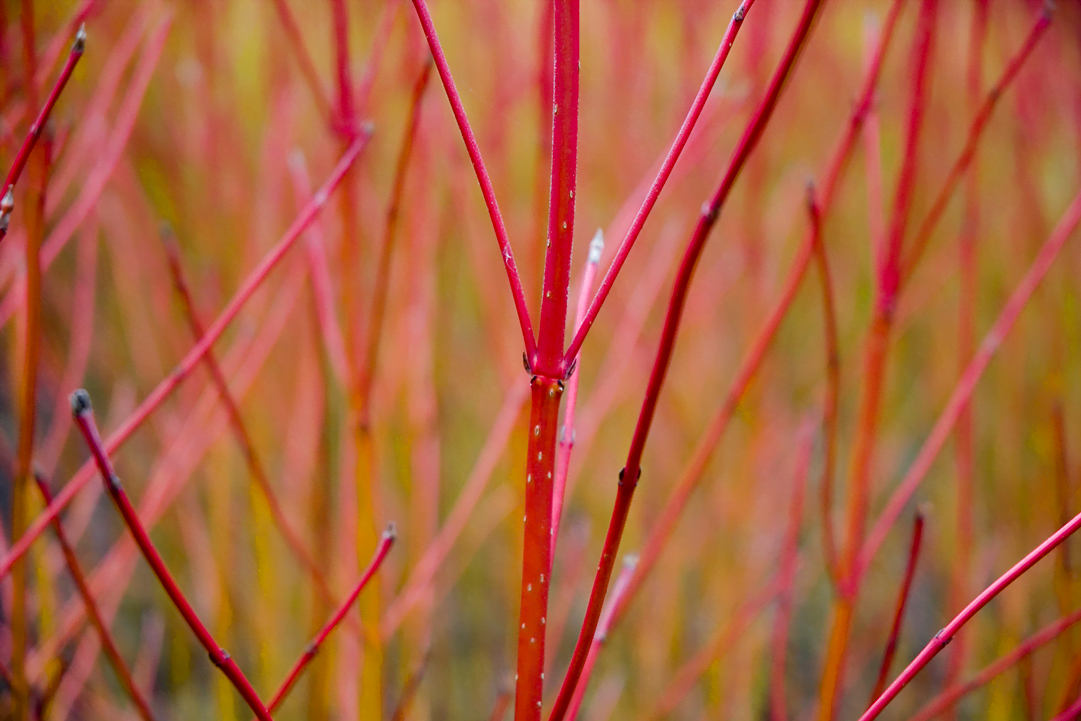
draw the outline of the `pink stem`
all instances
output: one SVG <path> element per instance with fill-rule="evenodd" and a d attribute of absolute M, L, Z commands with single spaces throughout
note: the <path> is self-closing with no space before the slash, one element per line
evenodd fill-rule
<path fill-rule="evenodd" d="M 687 142 L 699 118 L 745 18 L 755 0 L 743 0 L 732 17 L 712 62 L 693 102 L 660 168 L 622 242 L 594 297 L 584 318 L 578 325 L 575 335 L 566 352 L 565 360 L 568 364 L 576 358 L 584 340 L 596 318 L 637 238 L 640 233 Z"/>
<path fill-rule="evenodd" d="M 1052 233 L 1017 286 L 994 323 L 983 339 L 978 350 L 961 375 L 946 405 L 913 462 L 886 504 L 879 518 L 872 527 L 862 548 L 853 581 L 859 582 L 891 529 L 930 468 L 951 433 L 956 422 L 987 366 L 1066 242 L 1081 222 L 1081 191 L 1075 197 Z"/>
<path fill-rule="evenodd" d="M 559 432 L 559 441 L 555 474 L 553 485 L 553 500 L 551 546 L 551 557 L 554 558 L 559 532 L 571 454 L 575 440 L 575 422 L 576 402 L 580 370 L 576 356 L 568 367 L 565 395 L 567 399 L 563 422 Z M 574 327 L 579 328 L 582 322 L 603 249 L 604 243 L 602 230 L 598 230 L 590 244 L 587 260 L 582 279 Z"/>
<path fill-rule="evenodd" d="M 412 0 L 433 57 L 437 71 L 442 81 L 456 121 L 459 127 L 483 195 L 503 259 L 525 345 L 527 358 L 532 359 L 536 356 L 537 347 L 520 277 L 514 259 L 509 239 L 498 205 L 490 178 L 484 164 L 476 139 L 470 126 L 459 94 L 456 88 L 429 12 L 424 0 Z"/>
<path fill-rule="evenodd" d="M 345 153 L 323 186 L 304 207 L 282 238 L 249 275 L 243 284 L 205 334 L 180 362 L 169 376 L 163 380 L 105 441 L 106 453 L 114 453 L 169 396 L 195 368 L 245 304 L 325 205 L 331 193 L 367 143 L 370 136 L 366 134 L 357 139 Z M 72 479 L 0 560 L 0 578 L 7 574 L 14 563 L 18 561 L 58 514 L 93 478 L 93 464 L 84 464 Z"/>

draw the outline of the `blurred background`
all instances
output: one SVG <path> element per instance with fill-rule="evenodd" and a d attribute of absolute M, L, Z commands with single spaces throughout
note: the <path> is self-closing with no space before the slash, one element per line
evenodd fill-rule
<path fill-rule="evenodd" d="M 399 539 L 376 577 L 276 717 L 286 719 L 487 719 L 513 682 L 528 412 L 520 333 L 481 195 L 411 4 L 393 0 L 301 1 L 0 2 L 0 167 L 8 168 L 82 21 L 88 46 L 16 191 L 10 232 L 0 247 L 0 490 L 4 551 L 44 506 L 36 489 L 18 479 L 19 440 L 32 433 L 32 460 L 58 493 L 89 457 L 68 415 L 67 394 L 85 385 L 105 435 L 121 425 L 195 344 L 191 318 L 209 327 L 358 137 L 372 136 L 322 212 L 240 310 L 211 351 L 243 421 L 232 418 L 207 363 L 200 363 L 113 455 L 118 472 L 176 578 L 210 629 L 267 698 L 368 562 L 382 527 L 395 520 Z M 837 586 L 828 539 L 845 555 L 857 445 L 870 442 L 865 530 L 872 526 L 929 435 L 974 354 L 1081 184 L 1081 69 L 1078 3 L 1060 1 L 1046 30 L 1033 31 L 1044 6 L 1016 0 L 901 1 L 870 111 L 853 115 L 894 1 L 831 1 L 825 4 L 768 127 L 735 186 L 699 263 L 620 553 L 640 550 L 726 397 L 731 413 L 672 535 L 598 657 L 580 719 L 817 719 Z M 933 464 L 889 531 L 859 587 L 836 715 L 854 719 L 866 707 L 890 632 L 918 505 L 927 522 L 891 679 L 971 598 L 1081 509 L 1081 243 L 1069 239 L 995 354 Z M 698 126 L 581 352 L 575 440 L 551 595 L 548 688 L 554 694 L 572 651 L 682 249 L 781 57 L 805 4 L 800 0 L 758 0 L 747 17 Z M 593 233 L 605 229 L 603 272 L 680 124 L 737 6 L 733 1 L 606 0 L 582 4 L 581 112 L 573 300 Z M 534 316 L 538 310 L 547 209 L 551 108 L 548 1 L 432 0 L 430 9 L 499 200 Z M 161 719 L 247 719 L 247 708 L 209 661 L 137 553 L 97 480 L 80 492 L 61 517 L 124 656 Z M 26 555 L 24 592 L 9 575 L 0 585 L 0 659 L 11 659 L 14 594 L 25 593 L 28 637 L 24 674 L 52 719 L 134 718 L 133 707 L 103 656 L 50 528 Z M 964 681 L 1081 602 L 1076 546 L 1066 544 L 993 602 L 895 702 L 894 714 L 913 714 L 948 686 Z M 960 701 L 948 718 L 1049 718 L 1081 692 L 1081 632 L 1071 628 Z M 865 359 L 884 251 L 899 215 L 895 189 L 907 166 L 914 182 L 900 253 L 906 262 L 877 382 Z M 836 329 L 836 377 L 831 372 L 821 265 L 806 262 L 809 182 L 819 198 Z M 921 133 L 908 144 L 921 11 L 934 10 Z M 796 295 L 745 389 L 737 376 L 787 288 Z M 968 142 L 975 152 L 929 232 L 922 226 Z M 828 201 L 821 187 L 854 116 L 861 125 Z M 27 241 L 41 248 L 41 289 L 27 293 Z M 800 426 L 812 426 L 809 468 L 799 470 Z M 859 409 L 870 387 L 882 392 L 873 424 Z M 170 266 L 170 247 L 192 298 L 188 309 Z M 971 129 L 988 96 L 998 102 L 977 135 Z M 33 388 L 33 427 L 25 427 L 27 383 Z M 11 713 L 10 685 L 1 683 L 0 708 Z M 41 339 L 33 370 L 26 366 L 31 339 Z M 11 525 L 16 504 L 26 503 L 21 529 Z M 995 87 L 1011 62 L 1017 77 Z"/>

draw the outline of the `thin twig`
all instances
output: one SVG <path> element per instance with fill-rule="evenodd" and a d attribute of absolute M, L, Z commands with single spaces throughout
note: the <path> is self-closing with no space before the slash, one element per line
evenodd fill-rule
<path fill-rule="evenodd" d="M 901 626 L 908 601 L 918 559 L 925 521 L 925 514 L 920 509 L 915 516 L 911 545 L 905 570 L 899 591 L 894 615 L 877 679 L 870 697 L 871 702 L 880 696 L 887 682 L 890 667 L 896 652 Z"/>
<path fill-rule="evenodd" d="M 237 664 L 224 649 L 219 646 L 198 616 L 170 573 L 139 518 L 137 511 L 124 491 L 116 474 L 101 439 L 93 415 L 89 396 L 83 389 L 72 393 L 71 402 L 74 419 L 82 433 L 100 473 L 106 490 L 112 498 L 137 545 L 167 594 L 208 654 L 211 660 L 229 680 L 261 721 L 272 721 L 271 715 Z"/>
<path fill-rule="evenodd" d="M 346 615 L 367 584 L 379 569 L 396 538 L 396 528 L 394 523 L 390 523 L 382 533 L 371 560 L 350 593 L 307 647 L 278 688 L 267 707 L 272 712 L 278 709 L 307 666 L 318 652 L 321 646 Z"/>
<path fill-rule="evenodd" d="M 1081 513 L 1053 534 L 982 592 L 971 602 L 945 627 L 941 629 L 909 665 L 861 717 L 859 721 L 871 721 L 879 716 L 882 711 L 913 678 L 951 641 L 958 631 L 988 603 L 1045 556 L 1066 540 L 1081 527 Z"/>
<path fill-rule="evenodd" d="M 729 23 L 703 81 L 667 154 L 641 205 L 618 248 L 615 257 L 605 274 L 599 287 L 566 352 L 565 363 L 570 364 L 577 355 L 637 238 L 657 201 L 699 118 L 748 12 L 756 0 L 742 0 Z"/>
<path fill-rule="evenodd" d="M 13 190 L 25 166 L 28 159 L 42 132 L 54 106 L 70 78 L 76 65 L 84 53 L 86 42 L 85 26 L 80 26 L 73 43 L 67 60 L 58 78 L 36 118 L 29 128 L 28 133 L 17 153 L 3 185 L 3 199 L 0 205 L 0 242 L 6 236 L 13 205 Z"/>
<path fill-rule="evenodd" d="M 515 264 L 508 235 L 498 205 L 490 178 L 484 164 L 476 139 L 470 126 L 459 94 L 453 80 L 430 14 L 424 0 L 412 0 L 425 35 L 435 64 L 443 84 L 455 118 L 463 138 L 483 195 L 503 259 L 524 341 L 527 358 L 533 359 L 536 354 L 536 342 L 519 274 Z"/>
<path fill-rule="evenodd" d="M 1058 638 L 1068 629 L 1081 621 L 1081 609 L 1057 620 L 1024 640 L 1012 650 L 984 668 L 967 681 L 950 686 L 920 709 L 909 721 L 929 721 L 951 708 L 962 697 L 983 686 L 1033 653 L 1041 647 Z"/>

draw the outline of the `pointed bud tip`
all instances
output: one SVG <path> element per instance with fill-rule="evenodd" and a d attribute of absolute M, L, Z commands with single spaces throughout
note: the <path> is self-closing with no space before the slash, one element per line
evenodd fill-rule
<path fill-rule="evenodd" d="M 85 389 L 78 389 L 71 394 L 70 401 L 73 415 L 77 417 L 90 413 L 92 409 L 91 399 L 88 393 Z"/>

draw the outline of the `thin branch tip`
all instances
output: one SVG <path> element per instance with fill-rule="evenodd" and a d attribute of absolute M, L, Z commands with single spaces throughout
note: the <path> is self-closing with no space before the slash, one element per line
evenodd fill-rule
<path fill-rule="evenodd" d="M 79 27 L 72 47 L 72 53 L 81 54 L 85 51 L 85 47 L 87 38 L 85 23 L 81 23 Z"/>
<path fill-rule="evenodd" d="M 604 233 L 602 228 L 599 227 L 590 243 L 587 259 L 587 263 L 596 264 L 600 262 L 604 247 Z"/>
<path fill-rule="evenodd" d="M 78 389 L 70 395 L 70 400 L 73 416 L 77 418 L 87 415 L 92 412 L 92 405 L 89 393 L 84 389 Z"/>
<path fill-rule="evenodd" d="M 392 541 L 397 540 L 397 531 L 396 524 L 394 521 L 390 521 L 386 527 L 383 533 L 383 537 Z"/>

